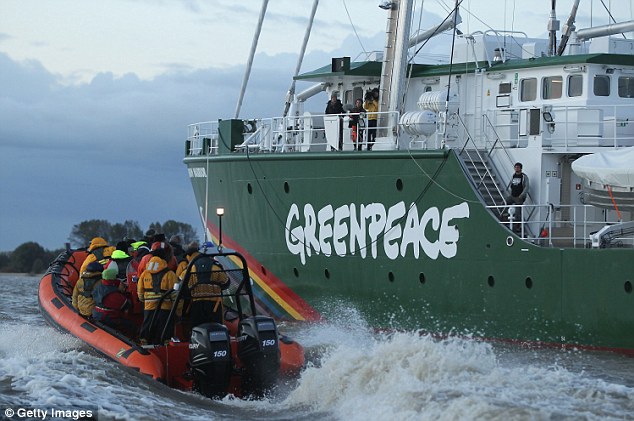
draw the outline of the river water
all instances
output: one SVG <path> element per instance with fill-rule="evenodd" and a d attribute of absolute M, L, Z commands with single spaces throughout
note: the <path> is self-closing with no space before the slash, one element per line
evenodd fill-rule
<path fill-rule="evenodd" d="M 634 420 L 634 358 L 616 354 L 554 349 L 528 349 L 457 338 L 440 340 L 414 333 L 377 334 L 367 326 L 354 310 L 345 306 L 325 324 L 281 327 L 307 348 L 309 364 L 298 380 L 282 386 L 273 396 L 262 401 L 249 401 L 227 398 L 221 401 L 212 401 L 195 394 L 176 391 L 122 370 L 114 363 L 93 353 L 90 348 L 70 335 L 62 334 L 48 326 L 40 314 L 37 303 L 38 276 L 0 275 L 0 403 L 1 419 L 23 420 L 17 414 L 8 419 L 5 410 L 89 408 L 97 413 L 100 420 L 428 420 Z"/>

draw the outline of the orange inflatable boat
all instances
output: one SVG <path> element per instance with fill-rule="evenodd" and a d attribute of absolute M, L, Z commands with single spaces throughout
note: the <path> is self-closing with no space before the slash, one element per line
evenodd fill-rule
<path fill-rule="evenodd" d="M 51 265 L 39 284 L 39 305 L 41 312 L 49 324 L 82 340 L 101 354 L 136 372 L 181 390 L 194 390 L 215 399 L 230 394 L 237 396 L 261 397 L 272 389 L 279 380 L 297 375 L 304 365 L 304 352 L 301 345 L 278 332 L 275 319 L 257 313 L 245 258 L 233 251 L 202 253 L 190 262 L 182 281 L 174 289 L 175 300 L 166 325 L 175 327 L 173 337 L 165 328 L 159 345 L 140 345 L 135 337 L 128 337 L 123 332 L 82 316 L 71 304 L 73 288 L 80 276 L 79 269 L 88 253 L 82 250 L 68 250 L 60 255 Z M 198 259 L 212 259 L 220 264 L 226 283 L 217 298 L 223 302 L 224 323 L 207 322 L 193 326 L 189 323 L 187 308 L 189 295 L 187 284 Z M 129 324 L 139 330 L 142 316 L 138 314 L 126 314 Z M 197 271 L 198 280 L 205 279 L 205 273 Z M 214 276 L 207 276 L 208 282 L 213 284 Z M 176 308 L 185 309 L 180 317 Z"/>

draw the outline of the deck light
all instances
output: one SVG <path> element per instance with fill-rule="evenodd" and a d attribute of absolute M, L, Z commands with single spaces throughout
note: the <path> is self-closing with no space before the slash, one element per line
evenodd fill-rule
<path fill-rule="evenodd" d="M 219 219 L 219 231 L 218 250 L 221 251 L 222 249 L 222 217 L 224 214 L 224 208 L 221 207 L 216 209 L 216 214 L 218 215 Z"/>

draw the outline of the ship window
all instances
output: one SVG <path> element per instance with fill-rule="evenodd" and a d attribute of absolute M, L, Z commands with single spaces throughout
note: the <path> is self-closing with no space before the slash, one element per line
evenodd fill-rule
<path fill-rule="evenodd" d="M 363 87 L 356 87 L 354 88 L 353 89 L 353 93 L 352 104 L 354 104 L 356 100 L 357 99 L 361 99 L 363 103 Z"/>
<path fill-rule="evenodd" d="M 561 76 L 553 76 L 549 77 L 542 78 L 542 99 L 554 99 L 561 98 L 562 92 L 563 80 Z"/>
<path fill-rule="evenodd" d="M 509 82 L 507 83 L 500 83 L 499 88 L 499 94 L 510 94 L 511 92 L 511 83 Z"/>
<path fill-rule="evenodd" d="M 630 76 L 625 77 L 619 77 L 618 84 L 618 93 L 619 97 L 630 98 L 634 98 L 634 77 Z"/>
<path fill-rule="evenodd" d="M 568 77 L 568 97 L 575 97 L 583 95 L 583 75 L 572 75 Z"/>
<path fill-rule="evenodd" d="M 610 92 L 610 80 L 609 76 L 601 75 L 596 75 L 594 78 L 594 87 L 593 91 L 595 96 L 609 96 Z"/>
<path fill-rule="evenodd" d="M 349 104 L 353 104 L 354 102 L 353 95 L 353 91 L 349 90 L 347 90 L 346 92 L 345 90 L 343 105 Z"/>
<path fill-rule="evenodd" d="M 522 79 L 520 86 L 521 90 L 520 99 L 522 101 L 534 101 L 536 98 L 537 82 L 537 78 L 531 78 L 527 79 Z"/>

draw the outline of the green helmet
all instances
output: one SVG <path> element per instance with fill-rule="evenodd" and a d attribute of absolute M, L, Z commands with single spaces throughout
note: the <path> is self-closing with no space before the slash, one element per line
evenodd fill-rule
<path fill-rule="evenodd" d="M 123 259 L 131 257 L 128 254 L 121 250 L 114 250 L 111 256 L 112 259 Z"/>

